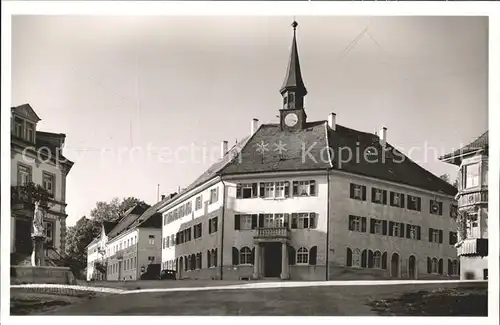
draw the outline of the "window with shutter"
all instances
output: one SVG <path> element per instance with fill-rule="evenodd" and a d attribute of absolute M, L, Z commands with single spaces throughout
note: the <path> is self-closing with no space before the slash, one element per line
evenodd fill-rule
<path fill-rule="evenodd" d="M 368 252 L 368 268 L 373 268 L 373 253 L 370 249 Z"/>
<path fill-rule="evenodd" d="M 316 185 L 315 180 L 310 180 L 312 181 L 309 181 L 310 188 L 309 193 L 310 196 L 315 196 L 316 194 Z"/>
<path fill-rule="evenodd" d="M 256 229 L 257 227 L 258 215 L 254 214 L 253 216 L 252 214 L 252 222 L 251 229 Z"/>
<path fill-rule="evenodd" d="M 366 268 L 367 266 L 367 261 L 368 257 L 367 255 L 367 251 L 366 249 L 362 251 L 361 258 L 361 267 Z"/>
<path fill-rule="evenodd" d="M 314 246 L 310 249 L 309 254 L 309 265 L 316 265 L 317 255 L 317 246 Z"/>
<path fill-rule="evenodd" d="M 350 267 L 351 265 L 352 267 L 352 252 L 350 248 L 347 248 L 347 254 L 346 261 L 346 265 Z"/>
<path fill-rule="evenodd" d="M 387 269 L 387 252 L 384 252 L 382 255 L 382 269 Z"/>
<path fill-rule="evenodd" d="M 238 265 L 239 263 L 239 252 L 237 248 L 233 247 L 232 248 L 232 265 Z"/>
<path fill-rule="evenodd" d="M 366 232 L 367 230 L 366 231 L 366 226 L 367 222 L 366 221 L 366 217 L 362 217 L 361 219 L 362 225 L 361 232 Z"/>
<path fill-rule="evenodd" d="M 429 256 L 427 259 L 427 273 L 430 273 L 428 274 L 432 273 L 432 267 L 431 263 L 432 265 L 431 259 Z"/>
<path fill-rule="evenodd" d="M 297 227 L 297 213 L 292 213 L 292 217 L 291 226 L 292 229 L 296 229 Z"/>
<path fill-rule="evenodd" d="M 293 181 L 293 196 L 297 196 L 299 195 L 298 182 L 299 181 Z"/>
<path fill-rule="evenodd" d="M 290 265 L 295 265 L 295 262 L 296 254 L 295 250 L 293 246 L 288 246 L 289 262 Z"/>
<path fill-rule="evenodd" d="M 289 197 L 290 195 L 290 183 L 291 182 L 287 181 L 285 183 L 284 193 L 285 197 Z"/>
<path fill-rule="evenodd" d="M 235 230 L 240 230 L 240 221 L 241 215 L 238 214 L 233 217 L 235 217 L 234 222 L 235 226 L 234 227 Z"/>

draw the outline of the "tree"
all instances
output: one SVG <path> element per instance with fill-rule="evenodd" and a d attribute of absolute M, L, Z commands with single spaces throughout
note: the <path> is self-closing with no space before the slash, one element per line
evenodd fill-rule
<path fill-rule="evenodd" d="M 144 201 L 134 197 L 128 197 L 121 200 L 118 198 L 114 198 L 109 202 L 100 201 L 96 203 L 96 207 L 90 211 L 90 218 L 84 216 L 78 220 L 74 226 L 68 228 L 66 236 L 66 247 L 65 252 L 68 257 L 79 262 L 83 265 L 87 265 L 87 253 L 86 248 L 92 241 L 92 240 L 100 235 L 102 221 L 115 221 L 119 219 L 125 211 L 136 204 L 142 204 L 149 207 Z"/>

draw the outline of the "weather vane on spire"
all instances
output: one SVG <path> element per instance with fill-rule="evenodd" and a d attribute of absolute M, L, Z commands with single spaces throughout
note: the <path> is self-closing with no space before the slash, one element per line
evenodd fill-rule
<path fill-rule="evenodd" d="M 292 26 L 295 32 L 296 28 L 298 25 L 297 21 L 295 19 L 295 15 L 294 18 L 293 22 L 291 26 Z"/>

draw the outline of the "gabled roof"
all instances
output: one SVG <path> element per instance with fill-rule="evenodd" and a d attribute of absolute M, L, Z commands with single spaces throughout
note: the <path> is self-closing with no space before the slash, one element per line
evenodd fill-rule
<path fill-rule="evenodd" d="M 485 132 L 475 140 L 461 148 L 443 156 L 439 158 L 440 160 L 454 164 L 460 165 L 462 158 L 463 158 L 480 150 L 488 151 L 489 147 L 489 140 L 488 131 Z"/>
<path fill-rule="evenodd" d="M 162 224 L 162 217 L 160 213 L 158 213 L 158 209 L 162 206 L 161 201 L 150 207 L 131 224 L 128 228 L 129 229 L 137 227 L 144 227 L 161 228 Z"/>
<path fill-rule="evenodd" d="M 18 105 L 20 106 L 11 107 L 11 112 L 15 112 L 15 113 L 24 117 L 36 123 L 40 121 L 41 119 L 30 105 L 26 103 L 27 104 Z"/>
<path fill-rule="evenodd" d="M 116 225 L 109 233 L 108 236 L 109 240 L 117 236 L 128 229 L 147 209 L 144 205 L 137 204 L 125 211 L 125 212 Z"/>
<path fill-rule="evenodd" d="M 378 136 L 374 134 L 358 131 L 337 124 L 335 131 L 328 127 L 328 141 L 334 155 L 332 162 L 334 169 L 393 182 L 400 183 L 435 192 L 439 192 L 449 195 L 455 195 L 457 191 L 455 187 L 425 169 L 413 161 L 387 142 L 385 150 L 383 150 Z M 355 148 L 359 148 L 361 155 L 369 148 L 374 148 L 377 155 L 372 157 L 357 159 L 347 159 L 348 152 L 339 148 L 351 148 L 354 153 Z M 344 154 L 339 158 L 339 152 Z M 381 157 L 384 151 L 385 158 Z M 377 161 L 375 164 L 371 161 Z"/>
<path fill-rule="evenodd" d="M 326 169 L 330 167 L 330 162 L 327 155 L 322 155 L 321 150 L 328 147 L 326 133 L 325 121 L 306 123 L 306 127 L 302 130 L 292 131 L 282 130 L 279 124 L 266 124 L 262 125 L 245 145 L 241 151 L 239 158 L 234 160 L 223 169 L 222 174 L 234 174 L 279 171 L 308 170 L 313 170 Z"/>
<path fill-rule="evenodd" d="M 108 235 L 111 230 L 117 225 L 117 222 L 109 221 L 105 221 L 101 224 L 103 225 L 105 234 Z"/>

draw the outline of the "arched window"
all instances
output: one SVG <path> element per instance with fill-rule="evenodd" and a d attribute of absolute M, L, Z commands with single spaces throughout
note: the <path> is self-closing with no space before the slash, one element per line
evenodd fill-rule
<path fill-rule="evenodd" d="M 434 273 L 438 273 L 439 269 L 439 263 L 437 258 L 433 258 L 431 262 L 431 272 Z"/>
<path fill-rule="evenodd" d="M 252 264 L 252 254 L 251 250 L 247 247 L 243 247 L 240 251 L 240 264 L 244 264 L 248 265 Z"/>
<path fill-rule="evenodd" d="M 297 250 L 297 254 L 296 263 L 299 264 L 308 264 L 309 260 L 309 256 L 307 248 L 303 247 L 302 247 Z"/>
<path fill-rule="evenodd" d="M 212 267 L 216 267 L 217 265 L 217 249 L 212 249 L 211 255 L 212 259 L 211 265 Z"/>
<path fill-rule="evenodd" d="M 201 252 L 196 254 L 196 269 L 201 269 L 202 258 L 202 254 Z"/>
<path fill-rule="evenodd" d="M 361 267 L 361 251 L 357 248 L 352 251 L 352 267 Z"/>
<path fill-rule="evenodd" d="M 185 259 L 185 268 L 186 272 L 188 270 L 190 270 L 190 260 L 189 256 L 186 256 Z"/>
<path fill-rule="evenodd" d="M 373 255 L 373 267 L 378 269 L 382 268 L 381 257 L 381 252 L 379 251 L 375 251 Z"/>
<path fill-rule="evenodd" d="M 453 260 L 452 262 L 451 260 L 449 274 L 452 275 L 458 275 L 459 273 L 458 266 L 458 262 L 457 260 Z"/>
<path fill-rule="evenodd" d="M 196 256 L 197 255 L 193 254 L 191 256 L 191 270 L 195 270 L 196 268 Z"/>

